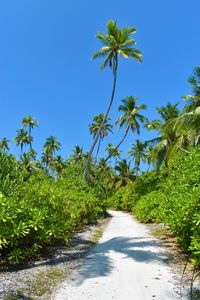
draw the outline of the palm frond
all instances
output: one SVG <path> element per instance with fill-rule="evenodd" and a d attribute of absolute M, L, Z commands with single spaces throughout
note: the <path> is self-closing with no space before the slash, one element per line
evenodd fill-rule
<path fill-rule="evenodd" d="M 97 58 L 99 58 L 104 57 L 108 54 L 102 51 L 98 51 L 94 53 L 92 57 L 93 60 Z"/>

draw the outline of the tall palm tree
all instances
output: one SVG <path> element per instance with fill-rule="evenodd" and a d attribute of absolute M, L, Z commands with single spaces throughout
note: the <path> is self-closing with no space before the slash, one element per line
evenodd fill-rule
<path fill-rule="evenodd" d="M 123 104 L 118 107 L 119 111 L 123 113 L 118 119 L 117 122 L 119 125 L 119 129 L 121 129 L 125 124 L 125 133 L 121 140 L 115 147 L 115 149 L 118 149 L 121 145 L 125 139 L 130 129 L 133 134 L 137 131 L 137 134 L 140 134 L 140 123 L 143 123 L 147 121 L 146 117 L 140 114 L 140 111 L 146 109 L 146 105 L 142 104 L 140 105 L 136 105 L 137 100 L 138 99 L 132 96 L 130 96 L 121 100 Z M 111 152 L 106 159 L 106 161 L 112 156 Z"/>
<path fill-rule="evenodd" d="M 17 135 L 14 139 L 18 147 L 20 144 L 21 152 L 21 157 L 23 152 L 23 147 L 28 144 L 29 144 L 30 139 L 29 138 L 28 132 L 22 128 L 21 129 L 17 131 Z"/>
<path fill-rule="evenodd" d="M 134 39 L 132 39 L 132 35 L 136 33 L 136 29 L 133 27 L 126 27 L 120 29 L 115 21 L 109 20 L 107 24 L 107 33 L 103 34 L 102 32 L 97 33 L 96 37 L 99 39 L 103 46 L 99 51 L 95 52 L 92 58 L 94 59 L 99 58 L 104 58 L 104 62 L 101 66 L 100 70 L 102 70 L 108 66 L 112 69 L 113 73 L 113 84 L 112 91 L 109 103 L 105 113 L 104 118 L 100 127 L 96 135 L 93 143 L 89 152 L 88 158 L 84 172 L 83 177 L 86 178 L 88 169 L 89 167 L 92 154 L 100 135 L 103 126 L 109 114 L 114 98 L 117 79 L 118 62 L 119 56 L 126 58 L 134 58 L 140 63 L 142 59 L 142 55 L 140 50 L 134 48 L 135 43 L 136 43 Z"/>
<path fill-rule="evenodd" d="M 146 142 L 144 143 L 138 139 L 137 139 L 135 144 L 133 144 L 128 152 L 129 157 L 133 157 L 136 169 L 137 170 L 136 174 L 138 177 L 138 172 L 140 165 L 141 161 L 146 162 L 147 158 L 147 154 L 145 150 L 146 150 L 147 145 Z"/>
<path fill-rule="evenodd" d="M 38 121 L 36 119 L 32 118 L 30 114 L 28 114 L 28 116 L 23 118 L 22 123 L 24 128 L 27 128 L 28 127 L 29 138 L 30 142 L 30 150 L 32 150 L 32 138 L 31 134 L 32 130 L 34 127 L 38 127 L 39 125 Z"/>
<path fill-rule="evenodd" d="M 8 139 L 4 137 L 4 138 L 1 139 L 0 144 L 0 150 L 7 151 L 5 150 L 9 150 L 9 140 Z"/>
<path fill-rule="evenodd" d="M 47 152 L 53 157 L 55 156 L 55 152 L 60 150 L 61 146 L 61 144 L 57 139 L 56 137 L 52 136 L 50 136 L 50 137 L 46 139 L 46 141 L 44 145 L 44 148 L 46 151 Z"/>
<path fill-rule="evenodd" d="M 101 141 L 103 141 L 104 137 L 108 135 L 108 132 L 111 132 L 112 134 L 112 129 L 113 125 L 107 122 L 111 120 L 108 116 L 104 123 L 101 130 L 99 137 L 99 141 L 97 149 L 96 158 L 97 159 L 100 148 Z M 95 138 L 102 123 L 104 118 L 104 114 L 102 113 L 100 113 L 100 114 L 93 117 L 93 121 L 95 121 L 89 125 L 89 128 L 90 132 L 93 136 Z"/>

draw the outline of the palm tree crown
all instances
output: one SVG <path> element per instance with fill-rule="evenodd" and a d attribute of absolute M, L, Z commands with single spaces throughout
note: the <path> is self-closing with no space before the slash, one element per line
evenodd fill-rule
<path fill-rule="evenodd" d="M 200 66 L 195 66 L 194 68 L 193 75 L 189 77 L 188 81 L 192 87 L 193 95 L 189 95 L 181 97 L 184 98 L 182 99 L 188 101 L 187 105 L 184 107 L 184 111 L 186 112 L 190 112 L 194 110 L 198 107 L 200 106 Z"/>
<path fill-rule="evenodd" d="M 32 118 L 30 114 L 28 116 L 23 118 L 22 123 L 24 128 L 28 127 L 29 138 L 30 150 L 32 150 L 32 143 L 33 139 L 31 135 L 32 130 L 34 127 L 38 127 L 39 125 L 38 121 L 36 119 Z"/>
<path fill-rule="evenodd" d="M 135 145 L 134 143 L 128 152 L 129 156 L 134 158 L 134 162 L 137 169 L 139 169 L 139 168 L 141 161 L 146 162 L 147 158 L 146 148 L 148 144 L 144 143 L 138 139 L 137 138 Z"/>
<path fill-rule="evenodd" d="M 17 131 L 17 137 L 16 135 L 15 140 L 18 147 L 20 144 L 21 150 L 21 156 L 23 151 L 23 146 L 29 144 L 30 139 L 29 138 L 28 132 L 22 128 L 21 129 Z"/>
<path fill-rule="evenodd" d="M 59 142 L 58 141 L 56 137 L 52 136 L 48 137 L 50 138 L 47 138 L 45 143 L 44 146 L 45 151 L 49 153 L 52 157 L 52 155 L 55 156 L 55 151 L 59 151 L 61 147 L 61 143 Z"/>
<path fill-rule="evenodd" d="M 38 127 L 39 125 L 38 121 L 32 117 L 31 117 L 30 113 L 28 116 L 23 118 L 22 123 L 24 128 L 28 127 L 29 129 L 29 133 L 31 136 L 31 131 L 34 127 Z"/>
<path fill-rule="evenodd" d="M 101 125 L 104 118 L 104 114 L 102 113 L 100 113 L 100 114 L 93 117 L 93 121 L 95 121 L 89 125 L 89 129 L 91 134 L 95 137 Z M 111 118 L 107 117 L 102 127 L 100 134 L 100 138 L 102 139 L 109 134 L 107 133 L 110 132 L 112 133 L 112 129 L 113 125 L 107 122 L 111 120 Z"/>
<path fill-rule="evenodd" d="M 120 156 L 120 150 L 115 147 L 115 146 L 110 143 L 107 145 L 106 151 L 109 152 L 107 153 L 113 157 L 119 158 Z"/>
<path fill-rule="evenodd" d="M 146 109 L 146 105 L 142 104 L 140 105 L 136 105 L 137 100 L 134 96 L 130 96 L 123 99 L 122 100 L 123 104 L 119 106 L 118 110 L 124 113 L 118 118 L 117 122 L 119 125 L 119 129 L 121 129 L 125 124 L 126 128 L 125 133 L 120 142 L 114 147 L 116 149 L 112 151 L 114 151 L 119 148 L 125 139 L 130 129 L 131 129 L 132 133 L 136 131 L 139 135 L 140 131 L 140 123 L 143 123 L 147 121 L 146 117 L 140 114 L 140 111 Z M 108 159 L 112 156 L 112 152 L 107 156 L 108 157 L 104 160 L 108 161 Z"/>
<path fill-rule="evenodd" d="M 135 169 L 130 170 L 130 162 L 126 162 L 128 161 L 125 159 L 124 159 L 118 163 L 114 168 L 117 172 L 118 174 L 115 178 L 115 184 L 117 188 L 121 186 L 125 186 L 128 182 L 130 182 L 134 180 L 136 176 L 135 175 Z"/>
<path fill-rule="evenodd" d="M 74 146 L 73 150 L 72 148 L 72 153 L 69 157 L 70 159 L 76 162 L 77 162 L 83 159 L 84 155 L 83 154 L 83 148 L 78 145 L 76 146 Z"/>
<path fill-rule="evenodd" d="M 119 111 L 123 113 L 118 119 L 117 122 L 119 125 L 119 130 L 125 123 L 126 129 L 127 132 L 130 128 L 133 133 L 136 131 L 139 135 L 140 131 L 140 123 L 143 123 L 148 120 L 147 119 L 146 117 L 140 114 L 140 111 L 146 109 L 146 105 L 143 104 L 136 106 L 137 98 L 133 97 L 132 95 L 121 100 L 123 104 L 119 106 Z"/>
<path fill-rule="evenodd" d="M 55 169 L 60 177 L 61 173 L 62 175 L 63 170 L 66 165 L 62 157 L 60 156 L 62 155 L 58 155 L 54 158 L 53 163 L 53 169 Z"/>
<path fill-rule="evenodd" d="M 9 150 L 9 140 L 8 139 L 4 137 L 4 138 L 1 139 L 0 144 L 0 150 L 6 151 L 4 150 Z"/>
<path fill-rule="evenodd" d="M 93 135 L 94 139 L 98 133 L 98 132 L 101 126 L 101 130 L 99 136 L 99 141 L 97 149 L 96 157 L 96 161 L 100 148 L 101 142 L 104 138 L 104 137 L 108 135 L 108 132 L 111 132 L 112 134 L 112 129 L 113 125 L 107 122 L 111 120 L 111 118 L 107 117 L 102 126 L 102 123 L 104 119 L 104 115 L 105 114 L 101 113 L 100 114 L 93 117 L 93 123 L 89 125 L 89 127 L 90 133 Z"/>
<path fill-rule="evenodd" d="M 141 51 L 132 47 L 137 43 L 133 38 L 132 40 L 132 35 L 136 33 L 136 29 L 133 27 L 118 28 L 116 22 L 110 19 L 107 24 L 107 32 L 108 33 L 104 34 L 100 31 L 96 36 L 104 46 L 99 51 L 95 52 L 92 58 L 95 59 L 101 57 L 105 58 L 100 70 L 102 70 L 108 65 L 112 68 L 114 73 L 117 66 L 118 55 L 126 58 L 134 58 L 141 63 L 142 57 Z"/>
<path fill-rule="evenodd" d="M 161 120 L 154 120 L 150 122 L 146 125 L 147 128 L 151 130 L 156 130 L 159 132 L 159 136 L 146 142 L 150 145 L 155 145 L 153 149 L 151 151 L 151 160 L 154 165 L 159 169 L 163 162 L 167 165 L 169 157 L 173 151 L 177 149 L 178 142 L 179 140 L 179 136 L 176 130 L 174 130 L 173 126 L 168 126 L 171 124 L 177 119 L 180 114 L 180 112 L 178 108 L 178 103 L 174 104 L 172 104 L 168 103 L 167 105 L 159 108 L 157 108 L 157 112 L 161 115 Z"/>

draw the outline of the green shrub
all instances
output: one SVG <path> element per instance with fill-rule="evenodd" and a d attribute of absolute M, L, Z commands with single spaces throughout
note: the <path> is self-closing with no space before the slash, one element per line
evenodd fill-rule
<path fill-rule="evenodd" d="M 112 196 L 112 197 L 109 198 L 108 202 L 108 206 L 114 209 L 118 210 L 122 210 L 129 211 L 130 209 L 129 204 L 124 200 L 125 198 L 124 196 L 128 188 L 128 186 L 124 186 L 126 187 L 122 187 L 115 192 Z"/>
<path fill-rule="evenodd" d="M 25 259 L 29 259 L 35 256 L 42 247 L 54 243 L 63 243 L 69 240 L 73 231 L 79 229 L 85 225 L 93 222 L 104 215 L 105 209 L 100 200 L 96 197 L 95 190 L 88 186 L 81 176 L 75 175 L 72 169 L 70 173 L 67 172 L 63 177 L 57 179 L 45 175 L 43 171 L 35 171 L 26 182 L 23 182 L 17 185 L 18 194 L 10 194 L 0 193 L 0 253 L 12 261 L 19 262 Z"/>
<path fill-rule="evenodd" d="M 117 190 L 109 200 L 109 203 L 113 208 L 128 211 L 132 211 L 133 206 L 136 205 L 137 201 L 144 195 L 147 194 L 156 189 L 156 188 L 159 184 L 160 180 L 160 176 L 156 171 L 152 171 L 150 172 L 144 173 L 139 177 L 132 183 L 130 183 L 124 187 L 121 188 Z"/>
<path fill-rule="evenodd" d="M 165 208 L 165 221 L 177 236 L 179 242 L 183 249 L 192 251 L 193 257 L 198 261 L 200 257 L 200 238 L 199 240 L 200 232 L 200 146 L 190 149 L 190 154 L 188 155 L 180 154 L 175 156 L 170 160 L 169 169 L 169 175 L 166 182 L 163 183 L 162 190 L 166 196 L 166 200 L 164 204 Z"/>
<path fill-rule="evenodd" d="M 16 190 L 19 185 L 22 181 L 22 177 L 19 171 L 19 165 L 17 161 L 13 155 L 9 155 L 2 151 L 0 151 L 0 191 L 4 193 L 4 195 L 14 194 L 12 193 L 16 192 Z"/>
<path fill-rule="evenodd" d="M 153 191 L 141 197 L 139 201 L 133 206 L 132 210 L 134 214 L 140 221 L 145 223 L 152 222 L 163 222 L 164 217 L 163 214 L 163 208 L 161 205 L 165 200 L 165 196 L 161 193 L 157 191 Z"/>
<path fill-rule="evenodd" d="M 190 252 L 192 260 L 194 264 L 200 265 L 200 146 L 190 149 L 189 156 L 181 152 L 173 156 L 169 162 L 168 168 L 164 167 L 160 173 L 154 172 L 143 173 L 134 183 L 128 185 L 124 188 L 120 189 L 112 196 L 111 200 L 115 208 L 126 210 L 132 210 L 138 219 L 143 222 L 163 222 L 176 234 L 178 242 L 183 249 Z"/>

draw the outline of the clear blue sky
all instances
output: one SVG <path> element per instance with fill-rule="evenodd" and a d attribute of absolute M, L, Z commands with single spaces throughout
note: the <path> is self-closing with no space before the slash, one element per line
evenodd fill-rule
<path fill-rule="evenodd" d="M 200 65 L 200 27 L 199 22 L 200 0 L 170 0 L 166 1 L 156 0 L 122 0 L 101 1 L 83 0 L 72 1 L 60 0 L 8 0 L 0 2 L 0 104 L 1 112 L 0 137 L 13 138 L 20 127 L 22 118 L 29 113 L 39 121 L 41 128 L 34 131 L 34 143 L 36 150 L 40 153 L 46 138 L 51 135 L 57 136 L 62 145 L 62 155 L 67 156 L 74 145 L 82 145 L 86 151 L 90 147 L 92 140 L 89 134 L 88 126 L 94 115 L 104 111 L 110 96 L 112 81 L 112 75 L 110 70 L 99 73 L 100 60 L 90 61 L 93 52 L 99 49 L 100 45 L 94 35 L 99 31 L 105 31 L 107 21 L 111 18 L 117 21 L 119 26 L 134 26 L 138 29 L 134 38 L 137 40 L 137 47 L 142 50 L 144 56 L 143 63 L 139 64 L 132 60 L 120 60 L 117 90 L 115 100 L 111 114 L 114 122 L 118 116 L 117 108 L 122 97 L 132 95 L 140 98 L 140 102 L 147 104 L 148 108 L 146 115 L 150 118 L 156 118 L 155 107 L 165 105 L 168 101 L 175 102 L 180 101 L 180 97 L 191 92 L 186 80 L 192 71 L 194 65 Z M 120 134 L 116 130 L 114 136 L 106 138 L 104 145 L 110 142 L 116 143 L 120 138 Z M 134 142 L 135 137 L 130 134 L 123 146 L 124 151 L 128 150 L 130 144 Z M 143 131 L 140 139 L 146 139 L 148 134 Z"/>

